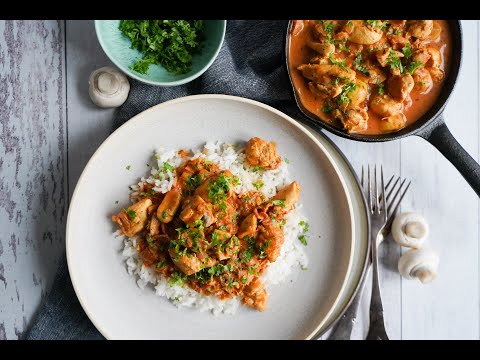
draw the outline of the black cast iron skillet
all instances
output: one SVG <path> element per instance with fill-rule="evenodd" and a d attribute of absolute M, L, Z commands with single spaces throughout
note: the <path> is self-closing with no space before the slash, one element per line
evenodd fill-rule
<path fill-rule="evenodd" d="M 323 121 L 303 107 L 294 88 L 288 64 L 288 56 L 290 44 L 290 33 L 294 21 L 289 21 L 286 37 L 286 57 L 287 69 L 296 102 L 299 108 L 305 116 L 302 120 L 317 130 L 322 128 L 342 137 L 353 140 L 367 142 L 380 142 L 400 139 L 412 135 L 420 136 L 429 142 L 439 150 L 457 169 L 480 197 L 480 166 L 466 151 L 458 142 L 451 133 L 445 123 L 443 114 L 447 101 L 455 86 L 461 64 L 462 50 L 462 33 L 460 21 L 448 20 L 452 39 L 452 48 L 450 64 L 450 68 L 446 70 L 446 75 L 441 92 L 433 106 L 418 120 L 398 132 L 378 135 L 349 134 Z"/>

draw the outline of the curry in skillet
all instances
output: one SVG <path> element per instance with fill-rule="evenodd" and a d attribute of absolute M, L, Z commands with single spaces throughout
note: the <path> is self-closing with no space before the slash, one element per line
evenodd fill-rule
<path fill-rule="evenodd" d="M 449 63 L 451 40 L 447 22 L 443 20 L 294 20 L 290 35 L 289 60 L 289 69 L 297 95 L 304 108 L 326 122 L 343 129 L 348 133 L 379 134 L 398 131 L 421 117 L 432 106 L 440 92 Z"/>

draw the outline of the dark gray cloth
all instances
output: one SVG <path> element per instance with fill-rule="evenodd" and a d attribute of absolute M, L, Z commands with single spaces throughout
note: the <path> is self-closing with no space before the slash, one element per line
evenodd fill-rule
<path fill-rule="evenodd" d="M 287 21 L 256 21 L 239 20 L 227 22 L 227 30 L 224 44 L 215 62 L 202 76 L 187 84 L 175 87 L 155 87 L 130 79 L 131 87 L 129 98 L 118 110 L 112 131 L 129 119 L 140 112 L 165 101 L 184 96 L 203 93 L 227 94 L 245 97 L 266 103 L 294 117 L 300 116 L 293 99 L 284 61 L 284 43 Z M 80 305 L 72 287 L 65 259 L 60 268 L 48 297 L 32 323 L 25 339 L 104 339 L 89 320 Z"/>

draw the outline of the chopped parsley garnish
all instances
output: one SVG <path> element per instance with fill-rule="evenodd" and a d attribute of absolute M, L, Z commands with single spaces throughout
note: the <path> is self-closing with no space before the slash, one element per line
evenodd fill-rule
<path fill-rule="evenodd" d="M 225 201 L 231 185 L 238 185 L 239 181 L 238 177 L 234 176 L 235 177 L 226 176 L 225 174 L 221 173 L 216 180 L 212 180 L 208 183 L 207 188 L 208 197 L 213 200 L 213 203 L 217 205 L 224 211 L 226 210 L 226 203 Z"/>
<path fill-rule="evenodd" d="M 333 106 L 329 104 L 327 104 L 323 106 L 321 111 L 328 114 L 329 112 L 330 114 L 333 110 Z"/>
<path fill-rule="evenodd" d="M 412 57 L 412 53 L 411 46 L 409 42 L 407 42 L 405 46 L 402 49 L 402 51 L 406 60 L 410 59 Z"/>
<path fill-rule="evenodd" d="M 400 72 L 401 73 L 405 72 L 404 71 L 402 63 L 399 57 L 397 57 L 392 49 L 390 49 L 389 60 L 388 58 L 388 63 L 392 69 L 394 68 L 398 68 Z"/>
<path fill-rule="evenodd" d="M 285 201 L 285 199 L 278 199 L 274 200 L 271 200 L 271 203 L 275 206 L 285 207 L 286 206 Z"/>
<path fill-rule="evenodd" d="M 242 277 L 241 279 L 241 283 L 244 284 L 247 282 L 247 277 Z"/>
<path fill-rule="evenodd" d="M 367 67 L 363 64 L 365 63 L 361 56 L 361 52 L 358 52 L 355 59 L 353 63 L 356 70 L 360 71 L 364 76 L 370 76 L 370 73 L 368 67 Z"/>
<path fill-rule="evenodd" d="M 161 219 L 164 220 L 166 219 L 168 214 L 167 213 L 166 211 L 163 211 L 161 215 Z"/>
<path fill-rule="evenodd" d="M 343 86 L 341 94 L 334 98 L 333 100 L 340 106 L 344 105 L 350 102 L 351 102 L 351 100 L 348 95 L 348 94 L 356 89 L 356 84 L 351 82 L 348 82 Z"/>
<path fill-rule="evenodd" d="M 155 246 L 153 242 L 153 238 L 149 236 L 147 236 L 146 239 L 147 243 L 149 248 L 154 248 Z"/>
<path fill-rule="evenodd" d="M 377 78 L 376 83 L 378 86 L 378 93 L 379 95 L 383 95 L 384 93 L 384 84 L 378 80 Z"/>
<path fill-rule="evenodd" d="M 256 166 L 253 168 L 253 172 L 263 171 L 265 169 L 261 166 Z"/>
<path fill-rule="evenodd" d="M 131 165 L 127 165 L 129 166 L 126 166 L 126 170 L 130 170 L 131 169 Z"/>
<path fill-rule="evenodd" d="M 332 57 L 330 53 L 329 55 L 329 58 L 332 63 L 333 64 L 339 66 L 342 70 L 347 71 L 348 71 L 346 66 L 345 59 L 341 60 L 338 60 Z"/>
<path fill-rule="evenodd" d="M 187 276 L 186 275 L 182 275 L 182 273 L 178 272 L 174 272 L 171 277 L 169 283 L 170 287 L 172 287 L 176 285 L 182 286 L 183 288 L 183 282 L 187 280 Z"/>
<path fill-rule="evenodd" d="M 119 30 L 131 40 L 131 48 L 136 49 L 143 53 L 143 57 L 135 62 L 130 68 L 135 71 L 144 74 L 148 71 L 150 64 L 160 64 L 168 71 L 177 74 L 183 74 L 190 71 L 192 60 L 192 55 L 196 53 L 201 49 L 204 38 L 204 24 L 202 20 L 120 20 Z"/>
<path fill-rule="evenodd" d="M 189 176 L 185 182 L 185 185 L 192 188 L 196 188 L 201 185 L 203 181 L 203 176 L 200 174 L 198 174 L 194 176 Z"/>
<path fill-rule="evenodd" d="M 266 257 L 267 256 L 266 251 L 270 245 L 270 240 L 267 240 L 264 244 L 260 246 L 258 250 L 259 250 L 259 258 L 262 259 Z"/>
<path fill-rule="evenodd" d="M 242 252 L 241 257 L 242 262 L 247 263 L 253 258 L 255 251 L 255 240 L 253 237 L 245 236 L 243 240 L 246 242 L 248 246 L 247 249 Z"/>
<path fill-rule="evenodd" d="M 285 163 L 287 164 L 291 163 L 290 162 L 288 158 L 284 158 Z"/>
<path fill-rule="evenodd" d="M 377 27 L 378 21 L 379 20 L 364 20 L 367 25 L 369 25 L 374 28 Z"/>
<path fill-rule="evenodd" d="M 264 183 L 263 182 L 259 180 L 259 181 L 252 183 L 252 184 L 257 190 L 261 189 L 264 185 Z"/>
<path fill-rule="evenodd" d="M 162 261 L 156 264 L 156 268 L 161 268 L 166 266 L 167 264 L 167 262 L 166 261 Z"/>
<path fill-rule="evenodd" d="M 173 173 L 175 169 L 172 165 L 167 162 L 166 162 L 164 163 L 163 164 L 163 171 L 166 172 L 171 172 Z"/>
<path fill-rule="evenodd" d="M 406 70 L 408 73 L 412 75 L 416 69 L 420 66 L 425 65 L 422 62 L 418 61 L 412 61 L 408 66 Z"/>
<path fill-rule="evenodd" d="M 348 53 L 350 52 L 350 49 L 346 47 L 344 42 L 340 42 L 338 45 L 340 50 L 344 51 Z"/>
<path fill-rule="evenodd" d="M 131 209 L 124 209 L 124 210 L 128 216 L 131 221 L 133 221 L 136 217 L 136 211 L 135 211 Z"/>
<path fill-rule="evenodd" d="M 308 242 L 307 243 L 307 238 L 306 236 L 309 230 L 309 224 L 303 220 L 299 222 L 299 226 L 303 227 L 302 234 L 298 236 L 299 241 L 305 246 L 307 246 Z"/>
<path fill-rule="evenodd" d="M 238 284 L 238 282 L 233 280 L 232 278 L 228 278 L 227 283 L 227 287 L 229 288 L 233 286 L 237 286 Z"/>
<path fill-rule="evenodd" d="M 327 37 L 327 41 L 330 43 L 334 43 L 333 37 L 334 33 L 334 24 L 325 20 L 318 20 L 317 19 L 318 23 L 323 24 L 324 30 Z"/>

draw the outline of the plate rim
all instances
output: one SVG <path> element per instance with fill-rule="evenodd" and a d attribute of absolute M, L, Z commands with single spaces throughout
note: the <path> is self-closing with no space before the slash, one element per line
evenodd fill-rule
<path fill-rule="evenodd" d="M 100 333 L 107 339 L 113 339 L 103 327 L 95 318 L 87 306 L 78 289 L 71 265 L 73 257 L 70 244 L 71 213 L 75 203 L 79 189 L 87 171 L 103 148 L 112 141 L 116 133 L 123 131 L 121 129 L 134 126 L 134 120 L 145 115 L 144 113 L 153 112 L 166 107 L 186 102 L 205 99 L 210 100 L 227 100 L 247 104 L 267 111 L 273 113 L 292 125 L 314 142 L 317 147 L 321 149 L 322 153 L 326 156 L 340 181 L 348 205 L 348 209 L 350 216 L 352 239 L 350 243 L 350 251 L 347 269 L 343 278 L 341 287 L 336 295 L 332 305 L 321 321 L 305 338 L 307 340 L 316 338 L 324 333 L 335 324 L 344 312 L 344 310 L 332 324 L 322 331 L 320 330 L 338 304 L 342 295 L 345 291 L 347 284 L 348 276 L 352 269 L 354 255 L 355 229 L 355 223 L 353 219 L 354 214 L 353 209 L 352 200 L 343 176 L 336 163 L 322 143 L 307 129 L 297 120 L 283 112 L 271 106 L 261 102 L 244 97 L 221 94 L 196 94 L 177 98 L 160 103 L 149 108 L 133 116 L 109 135 L 95 151 L 86 164 L 75 186 L 70 202 L 68 213 L 65 233 L 66 237 L 66 250 L 67 266 L 73 288 L 79 302 L 89 319 Z M 362 271 L 362 275 L 356 287 L 357 291 L 360 283 L 364 276 L 365 271 Z M 347 160 L 344 155 L 335 145 L 335 149 Z M 352 171 L 350 163 L 346 161 Z M 324 134 L 320 134 L 322 137 L 326 138 Z M 354 294 L 349 302 L 353 300 Z"/>

